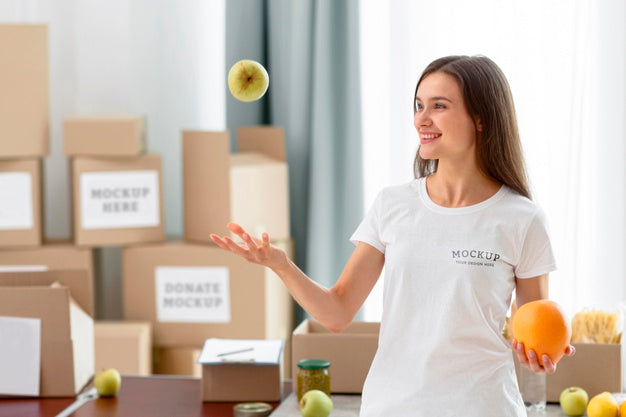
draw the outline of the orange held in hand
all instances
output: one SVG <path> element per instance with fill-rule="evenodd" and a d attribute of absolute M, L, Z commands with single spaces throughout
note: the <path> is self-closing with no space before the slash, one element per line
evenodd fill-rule
<path fill-rule="evenodd" d="M 571 327 L 567 318 L 562 308 L 555 302 L 548 300 L 537 300 L 523 305 L 518 309 L 513 318 L 513 335 L 516 340 L 524 344 L 524 347 L 527 357 L 529 349 L 535 350 L 538 358 L 545 354 L 549 356 L 553 363 L 557 363 L 563 356 L 570 343 L 571 335 Z"/>

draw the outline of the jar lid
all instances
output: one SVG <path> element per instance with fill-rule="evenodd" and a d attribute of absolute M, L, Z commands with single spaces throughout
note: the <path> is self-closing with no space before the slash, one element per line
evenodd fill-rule
<path fill-rule="evenodd" d="M 330 362 L 326 360 L 320 359 L 302 359 L 297 364 L 299 368 L 304 369 L 312 370 L 325 369 L 330 367 Z"/>
<path fill-rule="evenodd" d="M 266 403 L 243 403 L 237 404 L 233 407 L 234 417 L 264 417 L 269 416 L 272 410 L 272 406 Z"/>

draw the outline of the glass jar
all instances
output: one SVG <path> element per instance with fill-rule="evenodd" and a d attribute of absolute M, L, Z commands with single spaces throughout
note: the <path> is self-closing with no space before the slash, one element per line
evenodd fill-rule
<path fill-rule="evenodd" d="M 330 362 L 322 359 L 303 359 L 298 362 L 297 387 L 297 397 L 299 402 L 306 391 L 318 389 L 330 396 Z"/>
<path fill-rule="evenodd" d="M 520 391 L 527 410 L 532 411 L 541 411 L 546 409 L 546 373 L 536 373 L 525 366 L 521 366 L 520 383 Z"/>

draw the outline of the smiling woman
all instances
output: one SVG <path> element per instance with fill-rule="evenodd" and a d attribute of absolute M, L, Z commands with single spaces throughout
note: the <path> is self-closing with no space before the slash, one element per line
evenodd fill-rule
<path fill-rule="evenodd" d="M 623 258 L 626 247 L 626 176 L 624 172 L 626 148 L 626 125 L 618 122 L 626 112 L 626 2 L 611 2 L 601 5 L 586 1 L 558 2 L 498 0 L 478 0 L 471 2 L 419 2 L 399 0 L 392 2 L 361 2 L 361 55 L 364 126 L 364 167 L 377 166 L 377 171 L 365 169 L 365 206 L 369 208 L 381 186 L 408 181 L 414 175 L 408 167 L 418 145 L 414 128 L 406 120 L 412 116 L 410 103 L 414 100 L 413 91 L 418 72 L 436 57 L 455 53 L 484 54 L 498 62 L 509 80 L 515 101 L 518 124 L 526 158 L 532 195 L 546 211 L 559 267 L 550 281 L 550 292 L 559 299 L 570 316 L 588 306 L 612 311 L 626 298 L 625 263 L 606 260 Z M 382 279 L 365 306 L 365 319 L 378 321 L 381 317 Z"/>
<path fill-rule="evenodd" d="M 229 236 L 210 235 L 216 245 L 247 260 L 270 268 L 277 274 L 298 303 L 327 329 L 339 333 L 352 321 L 385 267 L 384 311 L 376 353 L 363 388 L 360 417 L 426 415 L 481 417 L 523 417 L 526 413 L 516 382 L 511 346 L 500 336 L 514 287 L 518 306 L 547 296 L 548 273 L 556 268 L 543 213 L 529 198 L 509 85 L 497 65 L 485 56 L 448 56 L 434 61 L 425 69 L 416 86 L 414 124 L 420 138 L 416 178 L 408 183 L 383 188 L 350 239 L 356 247 L 336 283 L 327 289 L 306 276 L 283 251 L 271 244 L 270 235 L 252 236 L 238 224 L 230 223 L 226 227 L 244 243 L 237 243 Z M 538 355 L 530 348 L 527 356 L 521 343 L 515 343 L 521 363 L 538 373 L 554 373 L 556 365 L 547 354 Z M 448 401 L 450 392 L 455 392 L 455 402 Z M 569 347 L 564 354 L 573 354 Z"/>
<path fill-rule="evenodd" d="M 436 60 L 427 67 L 416 85 L 414 107 L 414 125 L 420 137 L 420 146 L 414 162 L 414 173 L 417 178 L 436 173 L 440 157 L 454 158 L 458 166 L 476 165 L 485 178 L 507 185 L 523 196 L 530 198 L 513 102 L 507 80 L 501 70 L 486 57 L 476 57 L 469 61 L 453 56 Z M 497 92 L 488 91 L 495 88 Z M 500 111 L 494 112 L 494 107 Z"/>

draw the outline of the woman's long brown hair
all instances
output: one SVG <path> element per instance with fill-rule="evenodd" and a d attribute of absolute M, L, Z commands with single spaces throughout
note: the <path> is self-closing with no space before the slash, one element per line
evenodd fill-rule
<path fill-rule="evenodd" d="M 447 74 L 456 79 L 461 89 L 467 110 L 474 121 L 481 120 L 482 132 L 476 131 L 476 149 L 479 169 L 491 178 L 509 187 L 524 196 L 531 198 L 512 96 L 509 85 L 501 69 L 489 58 L 482 56 L 448 56 L 433 61 L 423 72 L 416 86 L 414 100 L 414 112 L 417 112 L 416 103 L 417 92 L 422 80 L 432 73 L 439 72 Z M 437 170 L 438 159 L 422 159 L 418 150 L 414 162 L 414 174 L 416 179 L 432 174 Z"/>

